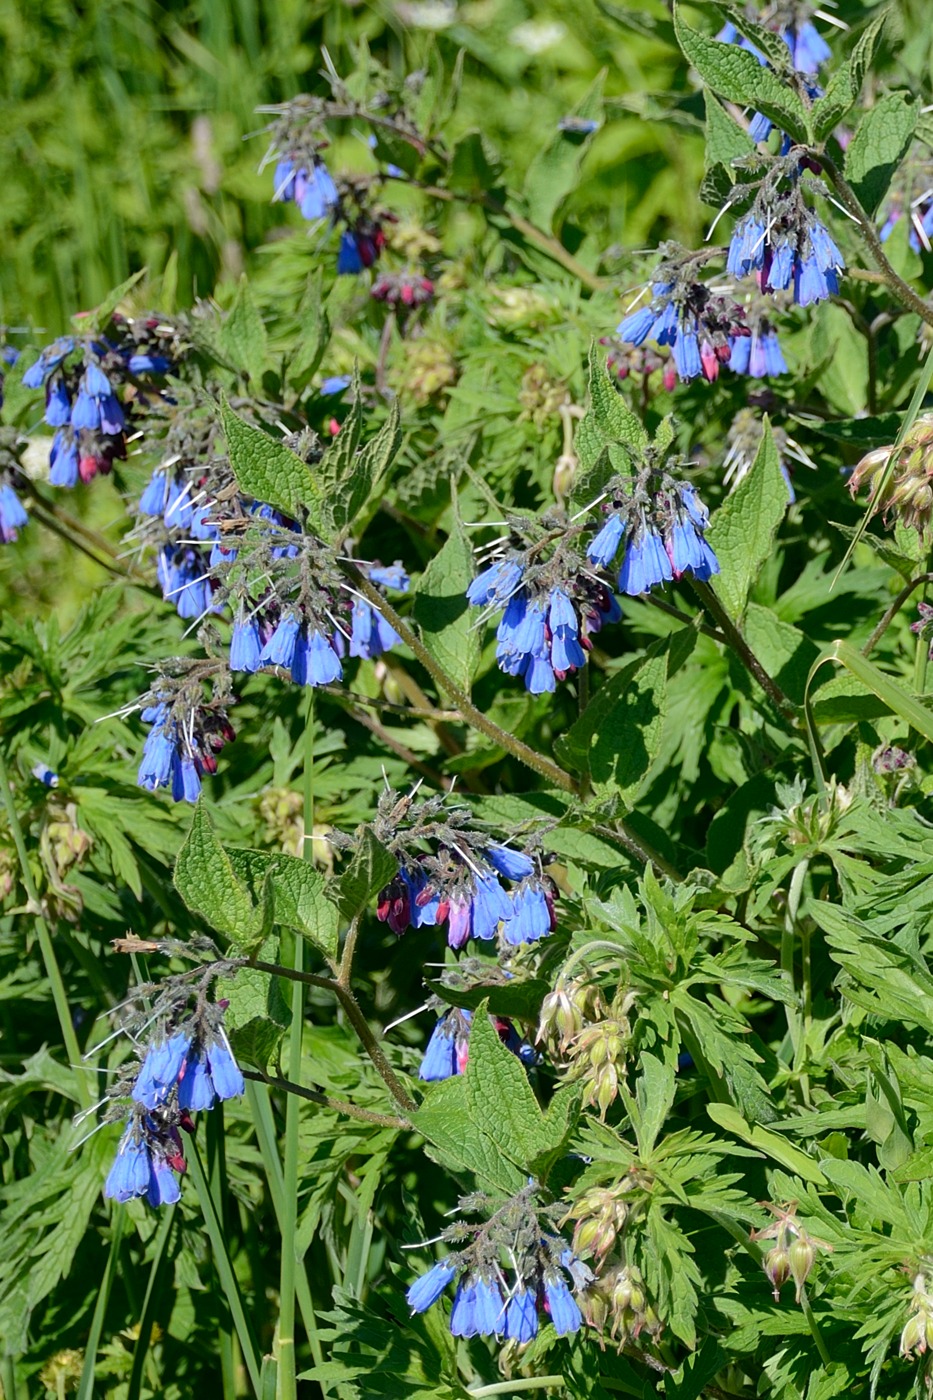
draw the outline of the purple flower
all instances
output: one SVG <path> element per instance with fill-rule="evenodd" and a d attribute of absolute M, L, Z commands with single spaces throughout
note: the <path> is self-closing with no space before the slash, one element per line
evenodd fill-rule
<path fill-rule="evenodd" d="M 518 881 L 534 873 L 534 863 L 529 856 L 522 852 L 503 846 L 488 846 L 485 852 L 486 857 L 498 872 L 510 880 Z"/>
<path fill-rule="evenodd" d="M 162 472 L 156 470 L 145 487 L 139 501 L 139 513 L 155 517 L 162 516 L 165 510 L 168 497 L 169 483 L 167 476 Z"/>
<path fill-rule="evenodd" d="M 178 1088 L 179 1108 L 200 1111 L 212 1109 L 215 1102 L 241 1096 L 245 1089 L 244 1079 L 224 1037 L 223 1041 L 216 1041 L 208 1048 L 199 1045 L 196 1053 L 188 1058 Z"/>
<path fill-rule="evenodd" d="M 520 585 L 522 577 L 522 569 L 519 563 L 512 559 L 505 559 L 497 562 L 478 575 L 470 584 L 467 590 L 467 599 L 473 605 L 482 606 L 492 603 L 504 604 L 510 599 Z"/>
<path fill-rule="evenodd" d="M 261 667 L 262 643 L 258 624 L 255 619 L 247 619 L 241 615 L 233 628 L 230 647 L 230 670 L 254 674 Z"/>
<path fill-rule="evenodd" d="M 300 625 L 297 618 L 291 614 L 285 614 L 279 621 L 272 634 L 263 647 L 260 660 L 262 665 L 276 665 L 287 669 L 292 666 Z"/>
<path fill-rule="evenodd" d="M 601 528 L 588 547 L 587 556 L 593 566 L 609 568 L 615 558 L 624 533 L 624 525 L 621 516 L 614 512 L 609 515 Z"/>
<path fill-rule="evenodd" d="M 536 942 L 551 933 L 556 926 L 552 895 L 547 885 L 541 880 L 527 879 L 512 894 L 512 915 L 503 928 L 506 942 L 513 946 Z"/>
<path fill-rule="evenodd" d="M 629 536 L 618 580 L 619 590 L 631 596 L 637 596 L 648 591 L 657 584 L 671 580 L 673 576 L 671 565 L 662 541 L 652 530 L 646 529 L 639 540 L 634 534 Z"/>

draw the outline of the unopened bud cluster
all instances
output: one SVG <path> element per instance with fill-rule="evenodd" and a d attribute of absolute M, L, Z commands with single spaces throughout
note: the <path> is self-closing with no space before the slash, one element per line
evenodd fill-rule
<path fill-rule="evenodd" d="M 580 1082 L 583 1086 L 583 1103 L 597 1106 L 603 1118 L 618 1094 L 620 1077 L 625 1073 L 632 1033 L 629 1015 L 635 1003 L 635 994 L 630 991 L 620 993 L 608 1007 L 598 988 L 581 981 L 561 980 L 543 1002 L 537 1038 L 565 1060 L 564 1073 L 568 1082 Z"/>
<path fill-rule="evenodd" d="M 916 1274 L 913 1281 L 913 1293 L 910 1303 L 910 1315 L 901 1332 L 899 1350 L 903 1357 L 916 1357 L 924 1355 L 928 1349 L 933 1348 L 933 1295 L 930 1291 L 930 1282 L 926 1274 L 921 1271 Z"/>
<path fill-rule="evenodd" d="M 638 1340 L 644 1331 L 656 1340 L 659 1336 L 663 1326 L 657 1313 L 648 1300 L 643 1277 L 637 1268 L 627 1263 L 619 1263 L 592 1284 L 581 1299 L 585 1320 L 603 1335 L 608 1327 L 609 1335 L 621 1349 L 627 1344 Z"/>
<path fill-rule="evenodd" d="M 933 518 L 933 415 L 926 414 L 919 417 L 907 434 L 896 453 L 894 446 L 877 448 L 865 455 L 853 470 L 849 485 L 853 496 L 867 483 L 873 508 L 883 511 L 886 519 L 896 519 L 906 526 L 924 534 Z"/>
<path fill-rule="evenodd" d="M 809 1235 L 805 1228 L 797 1221 L 795 1214 L 796 1206 L 785 1207 L 768 1206 L 777 1217 L 773 1224 L 750 1235 L 753 1240 L 774 1240 L 773 1244 L 766 1255 L 763 1264 L 764 1270 L 772 1286 L 775 1301 L 779 1300 L 781 1287 L 789 1280 L 794 1282 L 796 1302 L 800 1303 L 803 1289 L 815 1261 L 817 1249 L 832 1250 L 830 1245 Z"/>

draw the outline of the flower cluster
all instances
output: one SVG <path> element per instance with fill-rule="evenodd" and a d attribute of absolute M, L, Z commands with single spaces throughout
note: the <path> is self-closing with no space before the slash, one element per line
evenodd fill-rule
<path fill-rule="evenodd" d="M 188 1021 L 163 1031 L 149 1046 L 128 1091 L 133 1104 L 103 1194 L 122 1203 L 143 1195 L 152 1206 L 176 1203 L 181 1196 L 176 1175 L 185 1171 L 185 1159 L 178 1127 L 192 1132 L 191 1112 L 210 1110 L 217 1103 L 244 1094 L 244 1082 L 223 1028 L 223 1005 L 202 1003 Z"/>
<path fill-rule="evenodd" d="M 339 204 L 339 193 L 336 185 L 319 154 L 303 155 L 299 152 L 292 152 L 280 157 L 275 166 L 273 201 L 292 202 L 296 204 L 304 218 L 309 221 L 318 221 L 333 214 Z"/>
<path fill-rule="evenodd" d="M 564 1061 L 563 1070 L 566 1080 L 583 1084 L 583 1103 L 596 1105 L 603 1118 L 618 1094 L 620 1079 L 624 1074 L 631 1053 L 632 1031 L 630 1016 L 635 1004 L 635 993 L 622 988 L 611 1003 L 607 1006 L 598 987 L 586 982 L 562 978 L 542 1004 L 537 1041 L 549 1044 L 554 1054 Z"/>
<path fill-rule="evenodd" d="M 428 303 L 434 297 L 434 284 L 429 278 L 409 271 L 395 274 L 388 273 L 380 276 L 373 285 L 370 294 L 376 300 L 382 301 L 393 308 L 413 309 Z"/>
<path fill-rule="evenodd" d="M 618 479 L 603 506 L 605 521 L 588 546 L 587 557 L 593 565 L 609 570 L 622 548 L 622 561 L 618 576 L 618 590 L 631 596 L 641 595 L 657 585 L 688 574 L 703 582 L 719 572 L 719 562 L 705 538 L 709 515 L 693 487 L 676 481 L 665 474 L 655 488 L 650 478 L 643 476 L 627 482 Z"/>
<path fill-rule="evenodd" d="M 486 1222 L 472 1227 L 462 1220 L 447 1228 L 441 1237 L 452 1243 L 470 1242 L 435 1265 L 408 1289 L 407 1300 L 412 1312 L 423 1312 L 439 1300 L 451 1283 L 456 1282 L 449 1329 L 454 1337 L 500 1336 L 519 1345 L 532 1341 L 538 1332 L 540 1312 L 560 1337 L 578 1331 L 584 1320 L 574 1295 L 592 1281 L 592 1272 L 576 1258 L 551 1223 L 555 1209 L 536 1205 L 536 1188 L 531 1185 L 496 1210 Z M 479 1194 L 460 1200 L 463 1213 L 475 1213 L 491 1207 L 489 1199 Z"/>
<path fill-rule="evenodd" d="M 64 336 L 42 350 L 37 360 L 26 371 L 22 380 L 27 389 L 45 388 L 44 422 L 55 430 L 51 449 L 49 481 L 54 485 L 69 488 L 111 471 L 114 461 L 126 458 L 126 434 L 128 411 L 117 391 L 129 382 L 138 395 L 144 388 L 140 381 L 151 375 L 164 375 L 171 367 L 180 348 L 178 329 L 150 316 L 131 319 L 114 314 L 108 335 L 90 336 Z"/>
<path fill-rule="evenodd" d="M 749 165 L 760 167 L 764 161 L 765 173 L 755 180 L 737 184 L 729 202 L 752 199 L 750 208 L 736 223 L 728 249 L 727 270 L 736 279 L 755 275 L 762 292 L 773 293 L 791 290 L 796 304 L 807 306 L 836 294 L 846 262 L 831 236 L 804 199 L 805 194 L 826 196 L 827 190 L 812 174 L 820 169 L 801 148 L 792 147 L 779 157 L 750 159 Z"/>
<path fill-rule="evenodd" d="M 754 1241 L 768 1240 L 775 1242 L 765 1257 L 763 1267 L 772 1285 L 774 1300 L 779 1302 L 781 1286 L 789 1279 L 794 1280 L 796 1300 L 800 1304 L 802 1291 L 814 1264 L 817 1249 L 832 1251 L 831 1245 L 810 1235 L 795 1217 L 795 1205 L 784 1207 L 768 1205 L 776 1219 L 772 1224 L 760 1230 L 752 1231 L 750 1238 Z"/>
<path fill-rule="evenodd" d="M 398 874 L 378 894 L 376 916 L 400 936 L 409 928 L 447 924 L 448 944 L 455 949 L 463 948 L 469 940 L 489 941 L 500 935 L 505 947 L 538 942 L 556 927 L 554 907 L 556 888 L 544 871 L 545 858 L 530 845 L 524 850 L 498 844 L 488 834 L 473 829 L 470 809 L 453 807 L 442 812 L 443 799 L 431 798 L 414 805 L 390 791 L 382 795 L 373 830 L 399 862 Z M 508 891 L 501 882 L 503 877 L 513 887 Z"/>
<path fill-rule="evenodd" d="M 606 584 L 594 575 L 576 549 L 573 532 L 567 530 L 566 522 L 556 518 L 540 521 L 541 533 L 529 533 L 529 522 L 514 521 L 510 538 L 494 546 L 494 557 L 466 589 L 469 603 L 485 610 L 480 619 L 502 609 L 497 631 L 497 662 L 504 673 L 522 678 L 530 694 L 553 693 L 557 683 L 584 666 L 595 634 L 606 624 L 621 620 L 621 608 Z"/>
<path fill-rule="evenodd" d="M 234 699 L 225 686 L 223 673 L 205 663 L 178 663 L 179 675 L 161 677 L 144 700 L 141 719 L 152 727 L 145 741 L 137 779 L 138 785 L 151 791 L 168 788 L 174 801 L 196 802 L 200 793 L 203 774 L 217 772 L 217 754 L 236 736 L 225 709 Z M 214 692 L 209 700 L 204 699 L 203 682 L 214 670 Z"/>
<path fill-rule="evenodd" d="M 670 347 L 674 365 L 681 380 L 687 381 L 700 375 L 709 381 L 717 379 L 721 366 L 730 363 L 734 341 L 748 334 L 742 309 L 731 299 L 713 293 L 706 284 L 696 281 L 691 269 L 689 256 L 685 261 L 669 244 L 662 251 L 663 260 L 651 285 L 651 303 L 628 312 L 617 328 L 617 334 L 622 341 L 637 347 L 651 338 L 659 345 Z"/>

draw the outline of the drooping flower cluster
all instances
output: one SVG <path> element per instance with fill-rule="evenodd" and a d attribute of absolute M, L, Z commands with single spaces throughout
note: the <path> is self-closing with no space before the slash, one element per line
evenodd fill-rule
<path fill-rule="evenodd" d="M 276 164 L 274 175 L 273 201 L 294 202 L 306 220 L 314 222 L 332 215 L 339 205 L 339 193 L 336 185 L 317 151 L 309 155 L 294 151 L 280 157 Z"/>
<path fill-rule="evenodd" d="M 547 1044 L 563 1064 L 563 1074 L 569 1082 L 581 1083 L 583 1090 L 582 1102 L 596 1106 L 603 1118 L 617 1096 L 620 1082 L 631 1054 L 632 1028 L 630 1016 L 635 1005 L 635 993 L 622 987 L 611 1003 L 606 1004 L 598 985 L 582 980 L 561 978 L 542 1004 L 537 1041 Z"/>
<path fill-rule="evenodd" d="M 547 860 L 530 838 L 523 849 L 502 845 L 487 832 L 476 828 L 469 808 L 446 806 L 442 796 L 416 802 L 389 790 L 381 795 L 373 828 L 378 838 L 399 861 L 398 873 L 378 895 L 376 916 L 400 936 L 410 928 L 447 924 L 448 944 L 461 950 L 470 939 L 487 942 L 499 935 L 505 947 L 537 942 L 556 927 L 554 904 L 557 889 L 544 871 Z M 503 878 L 511 885 L 508 891 L 502 882 Z"/>
<path fill-rule="evenodd" d="M 826 195 L 822 183 L 812 178 L 812 162 L 795 147 L 785 155 L 768 160 L 766 172 L 757 182 L 736 185 L 733 202 L 755 193 L 750 209 L 737 221 L 728 249 L 727 271 L 737 279 L 755 274 L 762 292 L 792 291 L 795 302 L 804 307 L 839 293 L 839 280 L 845 268 L 844 258 L 829 233 L 803 198 L 805 193 Z"/>
<path fill-rule="evenodd" d="M 460 1219 L 444 1231 L 441 1238 L 460 1247 L 419 1278 L 408 1290 L 407 1300 L 412 1312 L 423 1312 L 436 1303 L 454 1280 L 456 1284 L 449 1326 L 454 1337 L 499 1336 L 520 1345 L 532 1341 L 539 1330 L 539 1316 L 551 1323 L 559 1337 L 578 1332 L 584 1320 L 575 1296 L 593 1280 L 592 1272 L 582 1264 L 555 1230 L 556 1207 L 537 1204 L 538 1189 L 532 1184 L 495 1210 L 484 1223 L 471 1225 Z M 461 1212 L 472 1214 L 490 1210 L 495 1203 L 479 1193 L 460 1201 Z"/>
<path fill-rule="evenodd" d="M 149 1046 L 133 1080 L 127 1086 L 131 1104 L 127 1124 L 105 1184 L 104 1196 L 122 1202 L 144 1196 L 152 1207 L 178 1202 L 181 1188 L 175 1176 L 184 1173 L 186 1165 L 179 1129 L 194 1131 L 190 1113 L 209 1110 L 219 1102 L 244 1094 L 244 1081 L 223 1028 L 223 1004 L 211 1004 L 201 999 L 193 1015 L 171 1027 L 163 1026 Z"/>
<path fill-rule="evenodd" d="M 485 560 L 485 566 L 466 590 L 469 603 L 484 610 L 479 621 L 496 612 L 503 612 L 497 628 L 497 663 L 507 675 L 520 676 L 531 694 L 554 692 L 557 683 L 584 666 L 595 634 L 606 624 L 621 620 L 621 610 L 609 587 L 591 571 L 577 549 L 576 534 L 564 518 L 553 515 L 536 522 L 519 519 L 510 522 L 511 535 L 495 543 Z"/>
<path fill-rule="evenodd" d="M 183 349 L 178 327 L 153 316 L 129 318 L 115 314 L 106 333 L 92 336 L 65 335 L 46 347 L 22 377 L 26 388 L 45 388 L 45 423 L 55 430 L 51 449 L 49 479 L 52 485 L 70 488 L 99 474 L 108 474 L 116 460 L 126 458 L 126 430 L 130 407 L 119 397 L 122 386 L 130 384 L 136 397 L 159 394 L 148 377 L 167 373 Z"/>
<path fill-rule="evenodd" d="M 227 707 L 233 700 L 224 671 L 210 662 L 179 662 L 175 663 L 174 674 L 163 674 L 143 700 L 141 719 L 152 727 L 145 741 L 137 779 L 138 785 L 153 792 L 163 788 L 169 789 L 174 801 L 196 802 L 200 793 L 203 774 L 217 772 L 217 756 L 226 744 L 236 737 L 227 715 Z M 213 692 L 209 699 L 204 696 L 204 680 L 213 681 Z"/>
<path fill-rule="evenodd" d="M 701 375 L 709 381 L 717 380 L 721 366 L 729 363 L 734 342 L 748 334 L 742 309 L 730 298 L 714 293 L 707 285 L 696 280 L 694 272 L 695 260 L 670 243 L 661 248 L 662 259 L 650 287 L 651 302 L 629 312 L 616 329 L 621 341 L 638 347 L 649 339 L 670 348 L 675 368 L 681 380 L 687 381 Z"/>
<path fill-rule="evenodd" d="M 588 546 L 587 557 L 594 566 L 611 570 L 621 548 L 622 560 L 618 576 L 618 590 L 631 596 L 637 596 L 660 584 L 688 574 L 703 582 L 719 572 L 719 562 L 705 538 L 708 514 L 694 488 L 663 473 L 660 477 L 643 474 L 629 480 L 619 478 L 609 487 L 603 507 L 605 521 Z"/>

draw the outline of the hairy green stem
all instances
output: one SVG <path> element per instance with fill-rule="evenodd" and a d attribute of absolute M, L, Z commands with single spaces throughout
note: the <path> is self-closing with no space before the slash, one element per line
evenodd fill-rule
<path fill-rule="evenodd" d="M 20 867 L 20 873 L 34 921 L 44 968 L 50 985 L 65 1049 L 76 1078 L 76 1095 L 82 1108 L 89 1108 L 91 1101 L 89 1088 L 81 1072 L 81 1053 L 74 1027 L 67 995 L 56 956 L 50 928 L 45 918 L 29 862 L 23 831 L 16 808 L 4 752 L 0 746 L 0 789 Z"/>
<path fill-rule="evenodd" d="M 416 1111 L 418 1106 L 397 1077 L 374 1035 L 351 989 L 335 982 L 334 990 L 349 1020 L 374 1066 L 384 1081 L 395 1101 L 406 1115 Z"/>
<path fill-rule="evenodd" d="M 714 619 L 729 645 L 736 653 L 749 672 L 786 720 L 797 721 L 798 709 L 767 671 L 752 651 L 741 632 L 729 615 L 712 588 L 706 583 L 689 576 L 690 584 L 702 604 Z"/>
<path fill-rule="evenodd" d="M 621 845 L 626 852 L 642 864 L 651 864 L 659 874 L 663 875 L 677 883 L 684 883 L 684 876 L 652 845 L 643 838 L 640 834 L 636 834 L 628 824 L 621 820 L 617 820 L 615 827 L 601 825 L 593 827 L 594 833 Z"/>
<path fill-rule="evenodd" d="M 385 598 L 353 564 L 345 561 L 340 566 L 356 590 L 387 620 L 441 689 L 449 695 L 464 720 L 538 774 L 565 791 L 575 792 L 578 786 L 572 776 L 552 761 L 494 723 L 474 705 L 467 694 L 447 673 L 423 644 L 414 631 Z"/>
<path fill-rule="evenodd" d="M 873 221 L 864 209 L 854 191 L 833 161 L 822 152 L 813 153 L 813 158 L 818 162 L 829 179 L 844 207 L 858 225 L 867 246 L 885 284 L 902 305 L 919 316 L 928 325 L 933 326 L 933 307 L 897 274 L 887 257 L 879 232 Z"/>
<path fill-rule="evenodd" d="M 403 1128 L 410 1126 L 407 1120 L 393 1115 L 382 1114 L 362 1108 L 352 1103 L 335 1098 L 317 1090 L 310 1089 L 293 1081 L 248 1070 L 242 1070 L 245 1080 L 262 1084 L 364 1122 L 373 1123 L 380 1126 Z"/>

